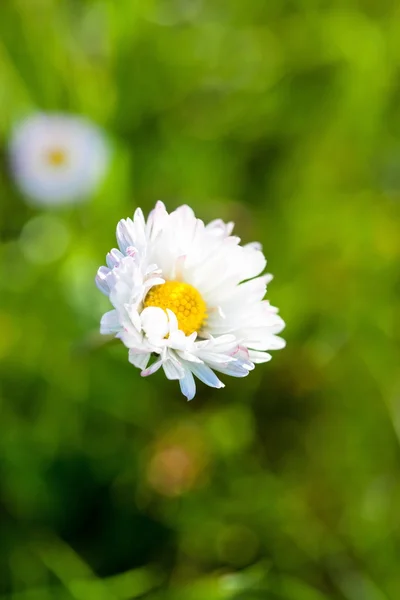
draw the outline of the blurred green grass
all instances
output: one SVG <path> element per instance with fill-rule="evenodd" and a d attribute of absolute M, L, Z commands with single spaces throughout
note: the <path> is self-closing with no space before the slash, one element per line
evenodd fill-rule
<path fill-rule="evenodd" d="M 0 129 L 1 309 L 0 313 L 1 401 L 0 470 L 0 600 L 107 600 L 145 597 L 150 599 L 393 600 L 400 598 L 399 553 L 400 454 L 399 289 L 400 112 L 399 91 L 400 35 L 399 6 L 390 0 L 278 1 L 154 0 L 140 3 L 127 0 L 3 0 L 0 9 Z M 201 218 L 234 220 L 243 241 L 261 240 L 275 279 L 268 295 L 287 323 L 287 348 L 249 376 L 217 391 L 201 387 L 194 401 L 187 405 L 174 386 L 157 375 L 144 382 L 128 362 L 122 345 L 104 344 L 97 334 L 99 318 L 108 304 L 94 287 L 94 273 L 114 241 L 115 224 L 140 205 L 148 212 L 159 197 L 171 208 L 187 201 Z M 7 140 L 16 120 L 38 109 L 81 113 L 105 127 L 113 146 L 113 163 L 106 182 L 89 203 L 43 214 L 27 206 L 12 182 L 7 163 Z M 65 248 L 56 246 L 52 226 L 64 231 Z"/>

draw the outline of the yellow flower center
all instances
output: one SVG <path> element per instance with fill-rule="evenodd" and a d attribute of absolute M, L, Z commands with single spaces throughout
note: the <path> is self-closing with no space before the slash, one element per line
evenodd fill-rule
<path fill-rule="evenodd" d="M 67 161 L 67 155 L 65 151 L 61 148 L 56 147 L 49 150 L 46 154 L 46 159 L 48 164 L 53 167 L 60 167 L 64 165 Z"/>
<path fill-rule="evenodd" d="M 144 307 L 155 306 L 164 310 L 169 309 L 176 315 L 179 329 L 183 331 L 186 336 L 199 331 L 207 318 L 206 304 L 199 292 L 191 285 L 186 283 L 175 281 L 167 281 L 163 284 L 157 285 L 151 288 L 146 296 L 144 303 Z"/>

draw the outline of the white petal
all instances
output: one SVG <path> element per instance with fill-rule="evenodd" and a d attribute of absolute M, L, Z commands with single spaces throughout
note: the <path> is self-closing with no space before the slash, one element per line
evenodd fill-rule
<path fill-rule="evenodd" d="M 189 343 L 183 331 L 179 330 L 170 331 L 168 339 L 168 347 L 180 351 L 184 351 Z"/>
<path fill-rule="evenodd" d="M 244 247 L 246 264 L 245 273 L 246 273 L 244 279 L 249 279 L 255 277 L 261 273 L 264 269 L 266 265 L 266 261 L 265 257 L 261 251 L 256 249 L 250 246 L 251 247 Z"/>
<path fill-rule="evenodd" d="M 119 332 L 122 328 L 119 319 L 118 314 L 116 310 L 111 310 L 103 315 L 101 319 L 100 328 L 100 334 L 114 334 Z"/>
<path fill-rule="evenodd" d="M 154 276 L 156 277 L 151 277 L 145 281 L 143 291 L 143 295 L 145 296 L 152 287 L 156 285 L 160 285 L 165 283 L 165 280 L 160 277 Z"/>
<path fill-rule="evenodd" d="M 237 349 L 238 345 L 238 340 L 236 336 L 229 334 L 225 334 L 227 335 L 222 335 L 216 338 L 210 337 L 210 339 L 196 342 L 196 347 L 203 355 L 203 352 L 216 352 L 226 354 L 233 352 Z"/>
<path fill-rule="evenodd" d="M 217 388 L 221 388 L 225 387 L 223 383 L 219 380 L 215 374 L 207 365 L 203 364 L 191 363 L 187 365 L 194 375 L 196 375 L 202 382 L 211 387 Z"/>
<path fill-rule="evenodd" d="M 136 306 L 131 304 L 125 304 L 124 306 L 127 313 L 133 325 L 138 332 L 142 332 L 142 321 Z"/>
<path fill-rule="evenodd" d="M 119 247 L 122 253 L 126 254 L 126 249 L 130 246 L 134 246 L 134 241 L 133 237 L 134 235 L 133 224 L 131 219 L 123 219 L 119 221 L 117 226 L 116 235 Z"/>
<path fill-rule="evenodd" d="M 139 206 L 135 211 L 134 216 L 134 222 L 136 226 L 140 229 L 144 230 L 146 225 L 144 215 L 142 210 Z"/>
<path fill-rule="evenodd" d="M 167 308 L 166 310 L 168 317 L 169 328 L 169 332 L 172 333 L 178 331 L 178 323 L 177 318 L 174 312 Z"/>
<path fill-rule="evenodd" d="M 110 269 L 114 268 L 116 266 L 120 263 L 124 256 L 119 250 L 114 248 L 107 254 L 106 259 L 107 264 Z"/>
<path fill-rule="evenodd" d="M 196 391 L 196 386 L 194 378 L 191 372 L 188 368 L 184 368 L 184 377 L 179 380 L 181 390 L 183 395 L 185 395 L 188 401 L 192 400 L 194 398 Z"/>
<path fill-rule="evenodd" d="M 160 358 L 149 367 L 144 370 L 141 372 L 141 376 L 146 377 L 151 375 L 155 373 L 163 364 L 163 360 L 164 359 Z"/>
<path fill-rule="evenodd" d="M 218 346 L 215 347 L 215 352 L 205 349 L 199 353 L 201 357 L 212 369 L 234 377 L 243 377 L 248 375 L 249 371 L 253 370 L 254 366 L 249 357 L 249 352 L 245 347 L 237 345 L 236 347 L 227 354 L 218 351 Z"/>
<path fill-rule="evenodd" d="M 185 255 L 182 255 L 178 256 L 175 262 L 174 271 L 172 275 L 174 280 L 181 281 L 184 279 L 184 267 L 187 256 Z"/>
<path fill-rule="evenodd" d="M 206 225 L 206 230 L 213 233 L 214 235 L 222 237 L 226 237 L 231 234 L 234 227 L 234 223 L 232 222 L 226 223 L 220 219 L 217 219 L 212 221 Z"/>
<path fill-rule="evenodd" d="M 180 363 L 172 358 L 168 358 L 163 364 L 163 367 L 166 377 L 171 380 L 175 380 L 183 378 L 185 373 L 183 368 Z"/>
<path fill-rule="evenodd" d="M 115 336 L 120 339 L 126 347 L 130 349 L 135 348 L 142 346 L 144 351 L 148 352 L 149 351 L 144 341 L 143 340 L 143 336 L 131 325 L 128 327 L 124 326 L 124 329 Z"/>
<path fill-rule="evenodd" d="M 140 353 L 135 349 L 130 349 L 129 352 L 129 362 L 142 370 L 146 369 L 146 368 L 151 356 L 151 353 L 145 353 L 147 352 Z"/>
<path fill-rule="evenodd" d="M 240 378 L 248 375 L 250 370 L 238 361 L 233 361 L 233 362 L 222 365 L 219 363 L 215 364 L 213 363 L 211 364 L 212 368 L 224 374 L 231 376 Z"/>
<path fill-rule="evenodd" d="M 99 290 L 105 295 L 108 296 L 110 292 L 109 286 L 108 285 L 106 279 L 101 276 L 102 275 L 97 274 L 95 280 L 96 285 Z"/>
<path fill-rule="evenodd" d="M 249 331 L 245 343 L 246 347 L 256 350 L 262 350 L 260 351 L 271 350 L 278 350 L 284 348 L 286 344 L 285 340 L 280 337 L 271 334 L 268 328 L 263 328 L 258 331 L 254 330 Z"/>
<path fill-rule="evenodd" d="M 150 264 L 146 267 L 145 274 L 148 275 L 161 275 L 162 271 L 158 267 L 158 265 L 154 263 L 155 264 Z"/>
<path fill-rule="evenodd" d="M 242 246 L 245 248 L 254 249 L 252 250 L 262 251 L 262 245 L 260 242 L 254 241 L 256 242 L 251 242 Z"/>
<path fill-rule="evenodd" d="M 99 290 L 108 296 L 110 293 L 110 288 L 108 280 L 108 276 L 110 273 L 110 269 L 106 267 L 102 266 L 98 270 L 95 280 L 97 286 Z"/>
<path fill-rule="evenodd" d="M 211 362 L 216 364 L 220 363 L 221 364 L 226 364 L 232 362 L 236 360 L 234 357 L 228 355 L 228 354 L 209 351 L 203 351 L 202 353 L 201 351 L 201 356 L 204 362 L 210 363 Z"/>
<path fill-rule="evenodd" d="M 168 218 L 168 214 L 165 207 L 164 202 L 158 201 L 154 209 L 150 213 L 147 221 L 146 230 L 146 234 L 150 240 L 154 241 L 157 236 L 162 230 Z"/>
<path fill-rule="evenodd" d="M 181 218 L 182 222 L 186 223 L 188 225 L 192 223 L 195 218 L 196 220 L 195 214 L 192 208 L 187 205 L 182 205 L 176 209 L 171 214 L 177 215 Z"/>
<path fill-rule="evenodd" d="M 161 339 L 165 337 L 169 331 L 168 317 L 164 310 L 158 307 L 146 307 L 142 312 L 140 316 L 141 318 L 142 327 L 148 338 Z"/>
<path fill-rule="evenodd" d="M 185 361 L 201 363 L 201 365 L 204 361 L 194 354 L 189 352 L 190 351 L 181 351 L 177 350 L 177 353 L 180 358 Z"/>
<path fill-rule="evenodd" d="M 286 347 L 286 341 L 282 338 L 278 336 L 273 335 L 271 338 L 268 350 L 277 350 L 282 349 Z"/>
<path fill-rule="evenodd" d="M 129 283 L 122 280 L 117 280 L 110 292 L 110 300 L 113 305 L 117 308 L 122 307 L 126 304 L 131 304 L 134 291 L 130 285 L 129 287 Z"/>
<path fill-rule="evenodd" d="M 249 357 L 252 362 L 256 364 L 263 363 L 270 361 L 272 357 L 269 353 L 265 352 L 257 351 L 253 350 L 249 350 Z"/>

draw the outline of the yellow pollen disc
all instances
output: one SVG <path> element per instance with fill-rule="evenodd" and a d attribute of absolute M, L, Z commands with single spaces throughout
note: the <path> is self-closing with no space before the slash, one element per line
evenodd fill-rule
<path fill-rule="evenodd" d="M 144 307 L 156 306 L 164 310 L 169 309 L 176 315 L 179 329 L 183 331 L 186 336 L 199 331 L 207 317 L 206 304 L 199 292 L 192 286 L 186 283 L 175 281 L 167 281 L 163 284 L 153 286 L 149 291 L 144 302 Z"/>
<path fill-rule="evenodd" d="M 55 167 L 59 167 L 64 165 L 67 161 L 67 155 L 65 151 L 61 148 L 53 148 L 46 153 L 46 159 L 49 165 Z"/>

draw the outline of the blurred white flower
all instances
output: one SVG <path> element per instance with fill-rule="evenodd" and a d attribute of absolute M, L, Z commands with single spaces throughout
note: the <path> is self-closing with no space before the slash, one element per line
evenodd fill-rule
<path fill-rule="evenodd" d="M 99 268 L 96 280 L 99 289 L 109 297 L 115 309 L 102 316 L 100 333 L 115 334 L 129 349 L 129 361 L 141 370 L 142 376 L 150 375 L 162 367 L 168 379 L 179 380 L 182 392 L 190 401 L 195 395 L 194 375 L 209 386 L 217 388 L 225 387 L 214 371 L 237 377 L 245 377 L 257 364 L 271 360 L 271 355 L 266 351 L 284 348 L 285 342 L 277 335 L 284 327 L 284 323 L 272 306 L 264 298 L 267 283 L 273 278 L 269 275 L 260 275 L 267 262 L 258 243 L 241 246 L 239 237 L 231 236 L 233 224 L 217 220 L 205 225 L 188 206 L 182 206 L 168 215 L 163 203 L 159 201 L 146 222 L 141 209 L 137 209 L 133 219 L 121 220 L 116 228 L 119 250 L 113 249 L 107 256 L 107 267 Z M 148 367 L 152 355 L 156 355 L 156 360 Z"/>
<path fill-rule="evenodd" d="M 17 184 L 21 190 L 34 204 L 44 206 L 63 204 L 84 200 L 94 191 L 104 175 L 109 161 L 109 148 L 102 130 L 82 117 L 56 113 L 38 113 L 20 122 L 15 128 L 10 143 L 10 158 L 12 170 Z"/>

